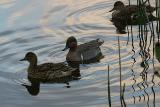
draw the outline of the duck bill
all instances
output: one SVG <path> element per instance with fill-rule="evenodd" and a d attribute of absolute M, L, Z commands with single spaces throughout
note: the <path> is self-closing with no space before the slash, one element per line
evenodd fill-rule
<path fill-rule="evenodd" d="M 64 51 L 68 49 L 66 46 L 62 51 Z"/>
<path fill-rule="evenodd" d="M 114 8 L 109 11 L 110 12 L 111 12 L 115 10 L 115 8 Z"/>
<path fill-rule="evenodd" d="M 26 59 L 24 58 L 22 59 L 18 61 L 26 61 Z"/>

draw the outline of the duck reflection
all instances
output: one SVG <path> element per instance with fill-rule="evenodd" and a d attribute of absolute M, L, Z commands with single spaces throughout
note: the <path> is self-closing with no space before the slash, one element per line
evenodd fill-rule
<path fill-rule="evenodd" d="M 155 56 L 158 61 L 159 63 L 160 61 L 160 45 L 159 40 L 155 45 Z M 160 77 L 160 67 L 158 65 L 156 68 L 155 66 L 154 74 L 159 77 Z"/>
<path fill-rule="evenodd" d="M 63 83 L 67 84 L 66 88 L 70 88 L 69 83 L 70 81 L 75 80 L 79 80 L 81 75 L 80 76 L 80 72 L 79 68 L 73 68 L 69 66 L 68 66 L 64 63 L 45 63 L 38 65 L 37 64 L 38 59 L 37 58 L 36 54 L 32 52 L 28 52 L 22 60 L 19 61 L 27 61 L 29 62 L 29 66 L 27 71 L 28 73 L 28 79 L 31 83 L 31 85 L 22 84 L 22 86 L 25 86 L 28 91 L 31 95 L 37 95 L 39 93 L 40 89 L 40 83 Z"/>
<path fill-rule="evenodd" d="M 77 41 L 75 37 L 72 36 L 67 39 L 65 48 L 62 50 L 64 51 L 68 49 L 69 49 L 69 51 L 66 57 L 66 59 L 69 65 L 74 68 L 79 68 L 79 64 L 86 64 L 98 62 L 103 58 L 104 58 L 104 57 L 101 51 L 100 47 L 104 42 L 104 41 L 98 38 L 98 39 L 87 42 L 83 44 L 78 45 Z"/>
<path fill-rule="evenodd" d="M 160 63 L 160 43 L 158 41 L 155 45 L 155 54 L 156 58 Z"/>
<path fill-rule="evenodd" d="M 160 78 L 160 66 L 158 65 L 157 64 L 154 68 L 154 75 L 155 75 Z"/>
<path fill-rule="evenodd" d="M 36 94 L 37 96 L 40 90 L 40 81 L 34 78 L 32 78 L 28 77 L 28 79 L 31 83 L 31 85 L 23 84 L 21 85 L 25 87 L 30 94 L 35 96 Z"/>

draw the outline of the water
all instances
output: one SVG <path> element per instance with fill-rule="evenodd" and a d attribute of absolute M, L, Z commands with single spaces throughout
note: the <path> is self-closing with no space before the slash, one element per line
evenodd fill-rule
<path fill-rule="evenodd" d="M 140 65 L 142 59 L 140 55 L 139 40 L 137 37 L 138 32 L 138 27 L 133 27 L 134 37 L 133 35 L 134 43 L 132 47 L 131 37 L 128 46 L 127 43 L 128 38 L 127 34 L 117 34 L 115 28 L 110 21 L 111 13 L 107 13 L 112 7 L 115 0 L 80 0 L 82 1 L 74 0 L 0 0 L 0 20 L 1 24 L 0 29 L 0 62 L 1 60 L 0 69 L 0 83 L 1 87 L 0 92 L 0 103 L 1 107 L 45 107 L 60 107 L 64 106 L 69 107 L 108 107 L 107 74 L 107 65 L 110 65 L 111 97 L 113 107 L 120 107 L 119 94 L 119 64 L 118 55 L 117 36 L 120 36 L 121 53 L 122 61 L 122 86 L 125 82 L 125 101 L 127 106 L 132 107 L 151 107 L 158 106 L 159 104 L 160 91 L 159 86 L 160 79 L 156 76 L 153 75 L 152 44 L 150 50 L 151 57 L 148 62 L 149 68 L 145 70 Z M 37 96 L 31 96 L 24 87 L 18 83 L 27 82 L 27 74 L 26 72 L 28 63 L 21 62 L 18 60 L 22 59 L 27 52 L 31 51 L 35 52 L 38 56 L 39 63 L 48 62 L 60 62 L 65 61 L 66 52 L 61 51 L 65 45 L 65 40 L 70 36 L 75 36 L 78 40 L 79 44 L 98 38 L 102 38 L 105 42 L 101 47 L 102 52 L 105 56 L 100 63 L 97 63 L 85 65 L 81 65 L 81 80 L 70 82 L 71 88 L 65 88 L 63 84 L 41 84 L 40 91 Z M 146 72 L 147 76 L 147 81 L 143 81 L 141 74 Z M 158 66 L 158 60 L 154 60 L 156 66 Z M 153 6 L 155 1 L 150 1 Z"/>

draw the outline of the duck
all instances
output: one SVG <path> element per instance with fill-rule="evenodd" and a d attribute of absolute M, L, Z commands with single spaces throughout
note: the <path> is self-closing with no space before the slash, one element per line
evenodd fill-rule
<path fill-rule="evenodd" d="M 138 10 L 139 12 L 139 6 L 137 5 L 123 5 L 125 4 L 121 1 L 116 1 L 114 4 L 113 10 L 112 8 L 109 12 L 123 10 L 121 9 L 125 9 L 128 11 L 126 11 L 128 15 L 130 15 L 137 12 Z M 143 3 L 142 6 L 145 6 L 147 14 L 148 13 L 153 13 L 156 9 L 156 8 L 149 5 L 145 5 L 145 3 Z"/>
<path fill-rule="evenodd" d="M 67 55 L 66 56 L 66 60 L 70 66 L 75 68 L 79 68 L 79 64 L 87 64 L 91 63 L 98 62 L 104 57 L 101 51 L 100 47 L 104 42 L 103 40 L 99 38 L 95 40 L 90 41 L 83 44 L 78 45 L 77 40 L 74 36 L 72 36 L 67 39 L 65 48 L 62 50 L 64 51 L 68 49 L 69 49 L 69 51 Z"/>
<path fill-rule="evenodd" d="M 131 16 L 127 16 L 117 17 L 115 16 L 121 14 L 121 12 L 117 13 L 114 17 L 113 15 L 111 21 L 116 28 L 118 33 L 124 34 L 123 33 L 125 34 L 127 32 L 125 30 L 127 25 L 144 25 L 152 21 L 153 21 L 160 20 L 154 16 L 153 15 L 149 13 L 146 15 L 140 15 L 140 16 L 137 14 L 136 13 Z"/>
<path fill-rule="evenodd" d="M 149 5 L 143 5 L 141 6 L 145 6 L 146 10 L 146 12 L 142 12 L 145 10 L 141 8 L 140 9 L 138 5 L 124 5 L 124 3 L 120 1 L 118 1 L 114 3 L 114 7 L 108 12 L 112 12 L 113 10 L 111 21 L 115 26 L 116 27 L 118 32 L 122 33 L 126 33 L 125 30 L 126 26 L 129 25 L 143 25 L 151 21 L 155 21 L 159 19 L 157 18 L 152 14 L 156 9 L 156 8 Z M 142 11 L 138 10 L 141 9 Z"/>
<path fill-rule="evenodd" d="M 138 12 L 139 11 L 131 12 L 129 14 L 128 10 L 129 11 L 127 8 L 123 8 L 120 10 L 116 11 L 115 10 L 112 14 L 111 22 L 118 21 L 124 24 L 129 25 L 135 25 L 142 24 L 142 25 L 151 21 L 155 21 L 159 19 L 157 18 L 152 14 L 147 12 L 148 13 L 143 12 L 143 10 Z"/>
<path fill-rule="evenodd" d="M 74 80 L 75 80 L 80 77 L 80 71 L 75 68 L 73 68 L 67 65 L 63 62 L 57 63 L 47 63 L 39 64 L 39 65 L 37 64 L 38 60 L 36 54 L 32 52 L 28 52 L 23 59 L 19 60 L 22 61 L 27 61 L 29 62 L 29 66 L 27 71 L 28 73 L 28 78 L 32 78 L 38 80 L 43 83 L 64 83 L 68 85 L 69 85 L 69 81 Z"/>

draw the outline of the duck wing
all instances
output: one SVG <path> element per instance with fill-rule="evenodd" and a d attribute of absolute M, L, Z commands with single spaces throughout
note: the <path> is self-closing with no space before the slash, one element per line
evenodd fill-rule
<path fill-rule="evenodd" d="M 36 69 L 34 71 L 36 70 L 38 73 L 42 73 L 41 74 L 46 76 L 46 78 L 51 79 L 55 78 L 64 77 L 72 74 L 72 72 L 76 70 L 76 69 L 66 65 L 65 63 L 43 63 L 45 64 L 38 65 Z"/>
<path fill-rule="evenodd" d="M 122 8 L 119 10 L 113 12 L 112 15 L 112 20 L 111 21 L 113 22 L 117 20 L 120 20 L 118 21 L 123 20 L 127 20 L 131 18 L 132 14 L 139 12 L 138 11 L 138 9 L 136 5 L 129 5 L 131 6 L 127 6 L 123 8 Z"/>
<path fill-rule="evenodd" d="M 55 71 L 59 71 L 66 72 L 71 71 L 71 72 L 77 69 L 78 68 L 73 68 L 62 62 L 63 63 L 54 63 L 53 66 L 53 70 Z"/>
<path fill-rule="evenodd" d="M 100 46 L 105 42 L 103 40 L 98 38 L 99 39 L 93 40 L 91 41 L 77 46 L 79 47 L 77 48 L 79 52 L 81 52 L 91 50 L 96 48 L 100 48 L 98 47 Z"/>
<path fill-rule="evenodd" d="M 128 6 L 124 6 L 126 7 L 121 10 L 125 9 L 126 11 L 125 10 L 126 14 L 131 15 L 134 13 L 137 13 L 138 11 L 138 6 L 136 5 L 126 5 Z"/>
<path fill-rule="evenodd" d="M 132 13 L 130 14 L 135 13 L 139 11 L 139 6 L 137 5 L 127 5 L 124 7 L 128 10 L 130 11 L 128 12 Z M 156 9 L 156 8 L 150 5 L 145 5 L 146 11 L 146 12 L 151 13 L 153 13 Z"/>
<path fill-rule="evenodd" d="M 37 66 L 33 68 L 28 70 L 28 76 L 32 78 L 41 79 L 46 79 L 46 74 L 51 71 L 52 71 L 51 67 L 52 69 L 51 65 L 52 67 L 52 63 L 45 63 L 43 64 L 37 65 Z"/>

